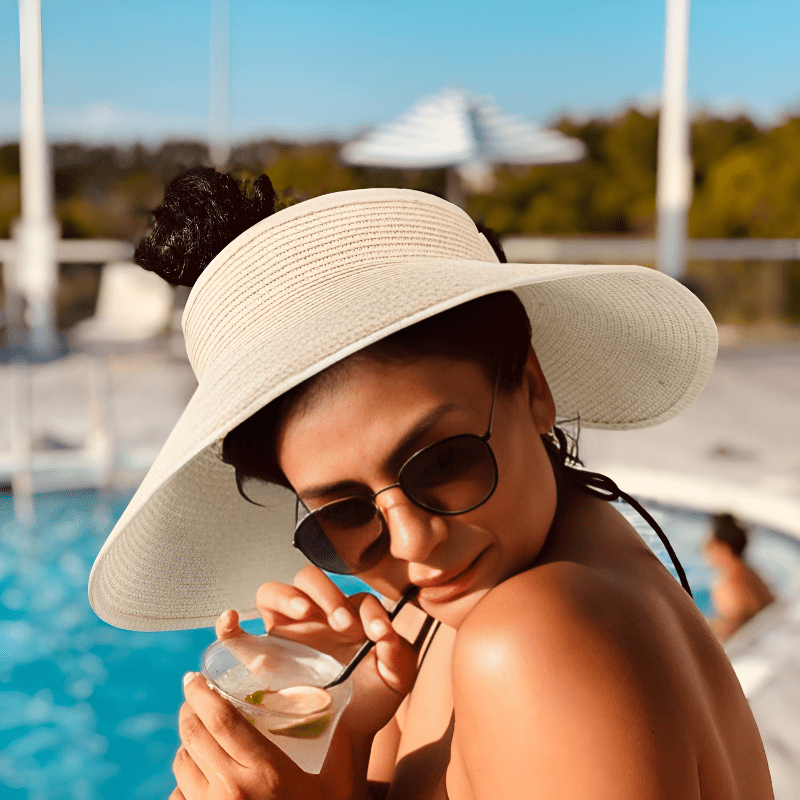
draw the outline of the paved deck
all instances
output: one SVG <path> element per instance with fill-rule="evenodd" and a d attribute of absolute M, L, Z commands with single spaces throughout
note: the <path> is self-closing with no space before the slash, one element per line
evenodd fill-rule
<path fill-rule="evenodd" d="M 800 353 L 800 343 L 744 345 L 721 348 L 712 378 L 698 399 L 676 418 L 658 427 L 638 431 L 608 432 L 585 430 L 581 432 L 581 452 L 590 468 L 608 471 L 626 490 L 670 503 L 678 499 L 703 510 L 732 510 L 747 520 L 776 527 L 800 535 Z"/>
<path fill-rule="evenodd" d="M 609 473 L 628 492 L 668 503 L 693 506 L 704 511 L 730 510 L 749 522 L 764 524 L 800 536 L 800 342 L 780 344 L 740 345 L 722 348 L 714 374 L 702 395 L 679 417 L 657 428 L 631 432 L 581 432 L 581 451 L 588 467 Z M 765 742 L 778 800 L 800 799 L 800 595 L 769 610 L 740 632 L 727 648 L 754 711 Z M 195 388 L 195 382 L 179 342 L 106 355 L 101 375 L 108 377 L 108 411 L 116 440 L 115 482 L 120 485 L 136 481 L 155 456 Z M 41 489 L 54 488 L 58 464 L 72 458 L 74 480 L 79 481 L 97 472 L 92 447 L 80 449 L 90 428 L 89 363 L 85 356 L 73 355 L 60 361 L 32 368 L 33 436 L 41 451 L 34 462 L 35 481 Z M 0 365 L 0 419 L 9 420 L 9 365 Z M 0 456 L 0 482 L 8 482 L 9 457 Z M 0 430 L 0 455 L 9 449 L 8 426 Z"/>

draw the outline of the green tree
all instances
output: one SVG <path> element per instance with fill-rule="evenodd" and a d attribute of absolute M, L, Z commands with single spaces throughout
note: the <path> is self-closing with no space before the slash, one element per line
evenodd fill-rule
<path fill-rule="evenodd" d="M 764 135 L 734 147 L 709 165 L 704 184 L 697 193 L 689 215 L 689 232 L 691 236 L 730 237 L 800 237 L 800 217 L 797 210 L 800 205 L 800 119 L 791 119 Z"/>

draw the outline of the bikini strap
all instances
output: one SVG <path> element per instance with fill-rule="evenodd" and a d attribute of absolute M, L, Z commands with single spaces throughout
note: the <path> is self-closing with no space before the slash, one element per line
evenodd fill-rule
<path fill-rule="evenodd" d="M 573 482 L 581 488 L 596 497 L 611 502 L 622 499 L 638 512 L 641 517 L 650 525 L 660 539 L 671 559 L 679 578 L 681 584 L 688 594 L 693 597 L 685 572 L 670 542 L 654 519 L 638 501 L 620 489 L 611 478 L 602 474 L 569 466 L 564 471 Z"/>
<path fill-rule="evenodd" d="M 418 664 L 417 670 L 419 672 L 432 644 L 436 634 L 441 626 L 441 622 L 428 615 L 423 624 L 417 637 L 417 642 L 424 641 L 424 646 Z M 433 625 L 433 631 L 428 635 Z M 423 640 L 427 637 L 427 641 Z"/>

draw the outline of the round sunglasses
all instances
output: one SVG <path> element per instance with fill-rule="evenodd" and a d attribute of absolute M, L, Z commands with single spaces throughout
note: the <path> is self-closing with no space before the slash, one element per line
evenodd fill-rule
<path fill-rule="evenodd" d="M 469 512 L 484 504 L 494 493 L 498 480 L 497 461 L 489 443 L 498 386 L 495 382 L 487 432 L 482 436 L 475 434 L 458 434 L 424 447 L 409 458 L 399 470 L 397 482 L 371 495 L 357 495 L 334 501 L 310 511 L 298 497 L 296 523 L 293 543 L 309 561 L 327 572 L 339 574 L 353 574 L 365 571 L 379 562 L 390 549 L 390 537 L 384 516 L 375 502 L 376 497 L 391 489 L 400 488 L 412 503 L 424 510 L 437 515 L 451 516 Z"/>

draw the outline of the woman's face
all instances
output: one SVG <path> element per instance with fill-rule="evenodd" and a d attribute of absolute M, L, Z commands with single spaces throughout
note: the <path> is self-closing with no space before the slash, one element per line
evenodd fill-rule
<path fill-rule="evenodd" d="M 552 428 L 555 414 L 552 398 L 532 350 L 521 387 L 511 393 L 497 392 L 490 444 L 497 460 L 499 480 L 495 492 L 486 503 L 468 513 L 443 517 L 417 507 L 399 487 L 381 493 L 375 500 L 384 517 L 390 538 L 389 550 L 378 563 L 358 576 L 381 594 L 397 600 L 411 583 L 421 587 L 417 602 L 427 613 L 456 628 L 483 595 L 496 585 L 530 565 L 542 547 L 555 515 L 556 492 L 552 466 L 539 436 Z M 291 410 L 281 429 L 277 446 L 278 462 L 297 493 L 310 509 L 356 494 L 371 495 L 397 482 L 398 445 L 403 444 L 399 464 L 423 447 L 461 433 L 484 434 L 488 427 L 494 384 L 477 363 L 428 357 L 406 364 L 383 364 L 368 360 L 356 362 Z M 329 487 L 320 496 L 318 487 Z"/>

